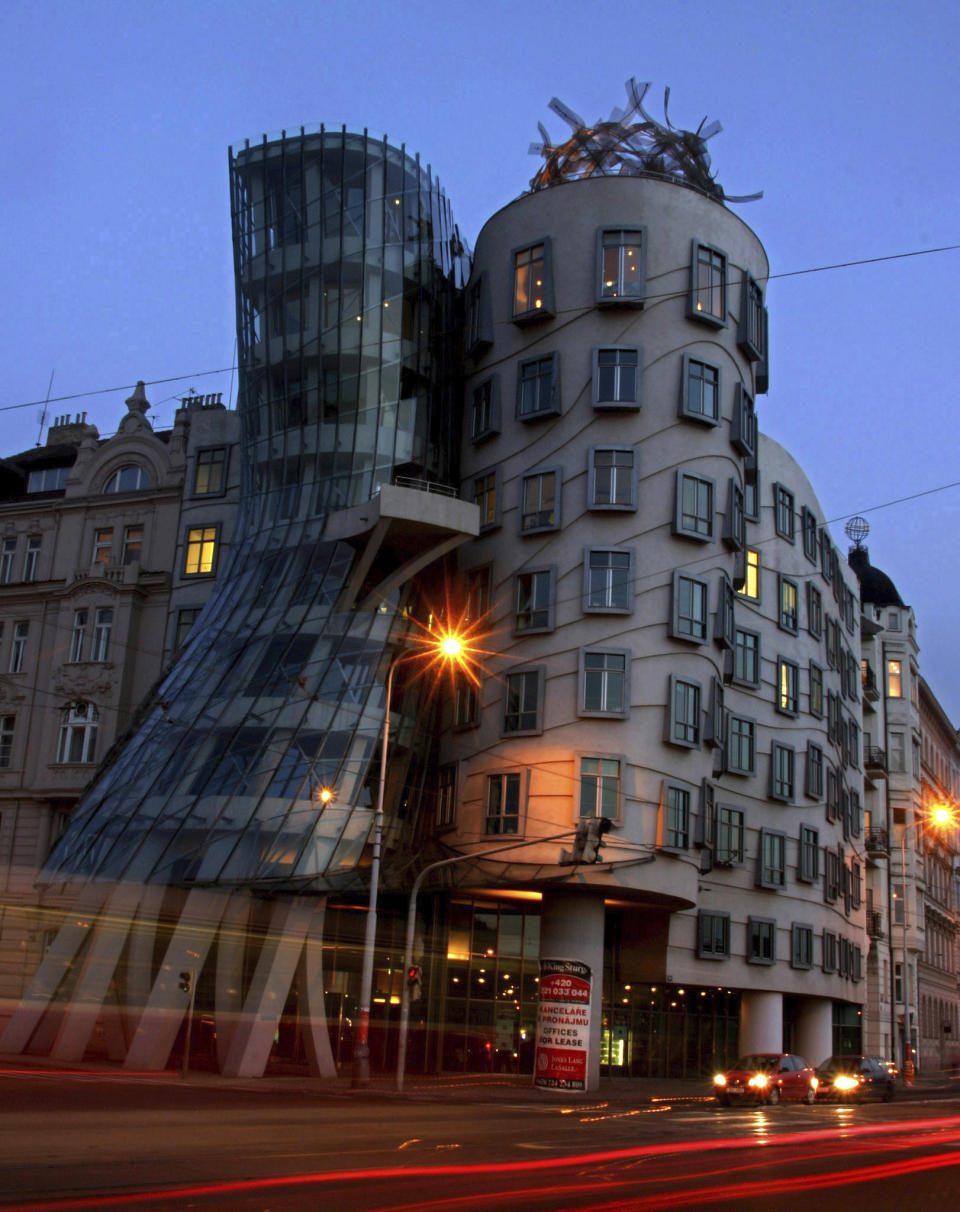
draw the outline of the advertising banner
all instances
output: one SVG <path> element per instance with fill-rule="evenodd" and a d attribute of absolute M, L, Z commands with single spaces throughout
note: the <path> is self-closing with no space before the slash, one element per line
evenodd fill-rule
<path fill-rule="evenodd" d="M 591 971 L 588 965 L 572 960 L 542 959 L 540 963 L 540 976 L 534 1086 L 562 1090 L 586 1090 L 590 1018 Z"/>

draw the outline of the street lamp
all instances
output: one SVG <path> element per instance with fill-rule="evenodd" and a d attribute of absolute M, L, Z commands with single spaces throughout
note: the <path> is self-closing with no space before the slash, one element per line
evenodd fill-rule
<path fill-rule="evenodd" d="M 397 666 L 405 662 L 429 657 L 428 666 L 459 668 L 469 671 L 469 647 L 457 632 L 430 633 L 427 638 L 418 638 L 416 652 L 399 652 L 392 659 L 387 672 L 385 709 L 381 746 L 379 781 L 373 828 L 373 840 L 368 911 L 365 930 L 358 1023 L 353 1055 L 353 1087 L 366 1087 L 369 1083 L 369 1023 L 372 998 L 383 815 L 393 678 Z"/>

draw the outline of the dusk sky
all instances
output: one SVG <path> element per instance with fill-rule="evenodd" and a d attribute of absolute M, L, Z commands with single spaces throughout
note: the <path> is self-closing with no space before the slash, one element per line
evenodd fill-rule
<path fill-rule="evenodd" d="M 407 4 L 297 0 L 272 6 L 236 1 L 5 0 L 0 13 L 0 76 L 5 112 L 0 205 L 5 242 L 3 305 L 5 373 L 0 395 L 0 454 L 11 454 L 38 442 L 40 407 L 53 371 L 49 417 L 83 411 L 105 436 L 115 430 L 134 382 L 145 379 L 155 427 L 172 425 L 176 401 L 191 388 L 235 399 L 235 318 L 227 169 L 227 146 L 320 122 L 388 135 L 433 165 L 470 246 L 486 217 L 524 191 L 539 161 L 527 153 L 541 120 L 558 140 L 568 129 L 547 107 L 554 94 L 591 122 L 624 102 L 624 80 L 653 81 L 646 108 L 659 118 L 667 85 L 673 124 L 695 129 L 705 115 L 724 124 L 709 146 L 718 180 L 729 195 L 764 191 L 763 200 L 730 206 L 757 232 L 770 258 L 771 391 L 759 401 L 760 426 L 796 457 L 810 477 L 842 551 L 844 519 L 857 512 L 868 518 L 870 560 L 889 574 L 918 617 L 922 672 L 952 719 L 960 722 L 960 652 L 949 610 L 960 591 L 956 554 L 960 501 L 957 431 L 944 391 L 958 357 L 956 284 L 960 278 L 960 91 L 957 87 L 958 0 L 900 2 L 696 0 L 527 1 L 408 0 Z M 796 273 L 870 259 L 871 264 Z"/>

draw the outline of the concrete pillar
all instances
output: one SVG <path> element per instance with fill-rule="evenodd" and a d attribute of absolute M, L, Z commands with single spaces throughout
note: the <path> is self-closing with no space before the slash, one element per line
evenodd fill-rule
<path fill-rule="evenodd" d="M 323 930 L 326 902 L 325 896 L 317 902 L 308 930 L 298 975 L 302 1009 L 301 1028 L 311 1076 L 318 1077 L 335 1077 L 337 1073 L 332 1051 L 326 1017 L 323 970 Z"/>
<path fill-rule="evenodd" d="M 798 1054 L 804 1057 L 808 1063 L 816 1067 L 833 1054 L 833 1006 L 829 998 L 804 998 L 799 1002 L 796 1034 Z"/>
<path fill-rule="evenodd" d="M 154 955 L 157 925 L 160 918 L 166 890 L 162 885 L 148 885 L 144 889 L 135 920 L 131 928 L 122 975 L 124 1025 L 128 1042 L 134 1037 L 142 1012 L 148 1001 L 153 981 Z"/>
<path fill-rule="evenodd" d="M 243 967 L 245 950 L 248 939 L 248 926 L 251 904 L 251 895 L 243 890 L 232 894 L 222 920 L 218 937 L 215 983 L 215 1019 L 218 1069 L 223 1072 L 242 1009 L 243 999 Z"/>
<path fill-rule="evenodd" d="M 602 995 L 605 909 L 603 894 L 579 894 L 564 890 L 544 892 L 541 907 L 540 959 L 576 960 L 587 965 L 591 973 L 590 1025 L 587 1073 L 587 1090 L 595 1090 L 599 1087 L 600 1067 L 600 1047 L 602 1031 Z"/>
<path fill-rule="evenodd" d="M 741 1055 L 758 1052 L 779 1052 L 783 1050 L 783 1003 L 782 994 L 774 992 L 744 992 L 741 997 L 740 1050 Z"/>

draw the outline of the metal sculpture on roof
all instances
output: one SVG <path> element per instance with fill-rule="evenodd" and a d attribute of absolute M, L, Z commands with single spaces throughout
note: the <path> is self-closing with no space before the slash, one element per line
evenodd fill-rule
<path fill-rule="evenodd" d="M 627 176 L 654 175 L 681 180 L 718 201 L 744 202 L 759 199 L 763 192 L 740 196 L 726 195 L 711 171 L 706 142 L 723 129 L 720 123 L 703 120 L 695 132 L 675 128 L 667 115 L 670 89 L 666 87 L 664 97 L 664 125 L 652 118 L 643 108 L 643 99 L 651 86 L 649 82 L 638 84 L 632 76 L 626 83 L 628 109 L 614 108 L 608 119 L 588 126 L 580 116 L 554 96 L 548 107 L 570 125 L 573 135 L 561 144 L 553 144 L 543 124 L 537 123 L 543 142 L 530 144 L 530 153 L 544 157 L 544 164 L 530 181 L 531 188 L 536 191 L 564 182 L 592 176 Z"/>

